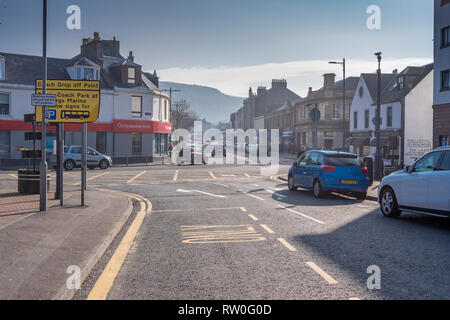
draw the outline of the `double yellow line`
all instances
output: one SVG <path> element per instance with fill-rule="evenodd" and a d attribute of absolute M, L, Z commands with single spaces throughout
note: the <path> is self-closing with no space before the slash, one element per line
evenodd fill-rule
<path fill-rule="evenodd" d="M 152 209 L 152 204 L 148 199 L 134 194 L 116 191 L 106 190 L 107 191 L 116 192 L 134 199 L 138 201 L 140 205 L 140 209 L 116 250 L 92 289 L 88 295 L 87 300 L 105 300 L 107 297 L 122 266 L 129 251 L 146 215 L 150 214 Z"/>

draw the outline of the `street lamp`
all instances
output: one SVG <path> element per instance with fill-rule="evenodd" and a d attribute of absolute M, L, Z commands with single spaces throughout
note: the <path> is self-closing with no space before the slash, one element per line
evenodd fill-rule
<path fill-rule="evenodd" d="M 375 180 L 381 180 L 383 176 L 382 169 L 382 164 L 381 143 L 380 139 L 381 113 L 381 62 L 382 58 L 381 56 L 381 52 L 374 53 L 377 57 L 378 63 L 377 76 L 378 80 L 377 97 L 377 105 L 375 119 L 375 130 L 376 142 L 375 165 Z"/>
<path fill-rule="evenodd" d="M 345 135 L 347 127 L 346 125 L 345 114 L 345 103 L 346 85 L 345 81 L 346 77 L 346 61 L 344 57 L 342 61 L 343 62 L 335 61 L 330 61 L 329 64 L 338 64 L 343 66 L 343 125 L 344 129 L 342 133 L 342 139 L 343 137 L 342 146 L 343 150 L 345 150 Z"/>

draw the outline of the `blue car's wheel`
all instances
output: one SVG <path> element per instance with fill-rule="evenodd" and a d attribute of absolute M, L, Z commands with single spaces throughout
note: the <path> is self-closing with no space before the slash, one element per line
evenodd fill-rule
<path fill-rule="evenodd" d="M 321 185 L 319 180 L 315 180 L 313 184 L 313 193 L 316 198 L 321 198 L 324 194 L 324 192 Z"/>
<path fill-rule="evenodd" d="M 297 189 L 297 187 L 295 187 L 294 180 L 292 175 L 289 175 L 288 180 L 288 187 L 290 191 L 296 191 Z"/>

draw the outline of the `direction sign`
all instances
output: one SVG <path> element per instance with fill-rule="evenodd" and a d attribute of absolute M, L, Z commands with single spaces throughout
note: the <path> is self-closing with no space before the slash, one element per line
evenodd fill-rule
<path fill-rule="evenodd" d="M 85 123 L 97 121 L 99 115 L 100 101 L 100 81 L 56 80 L 47 80 L 47 94 L 52 94 L 56 96 L 56 103 L 54 107 L 48 108 L 48 122 Z M 36 94 L 42 94 L 43 90 L 43 80 L 36 80 Z M 36 122 L 42 122 L 42 105 L 36 107 Z"/>
<path fill-rule="evenodd" d="M 52 94 L 32 94 L 31 97 L 31 105 L 34 106 L 56 106 L 56 95 Z"/>

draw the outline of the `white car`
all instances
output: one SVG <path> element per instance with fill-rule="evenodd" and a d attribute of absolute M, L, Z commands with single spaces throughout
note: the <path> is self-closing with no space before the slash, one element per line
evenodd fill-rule
<path fill-rule="evenodd" d="M 450 146 L 436 149 L 428 153 L 417 161 L 411 166 L 407 166 L 404 170 L 396 172 L 384 178 L 380 184 L 378 191 L 378 198 L 383 215 L 387 217 L 399 217 L 402 211 L 449 218 L 450 216 Z"/>

